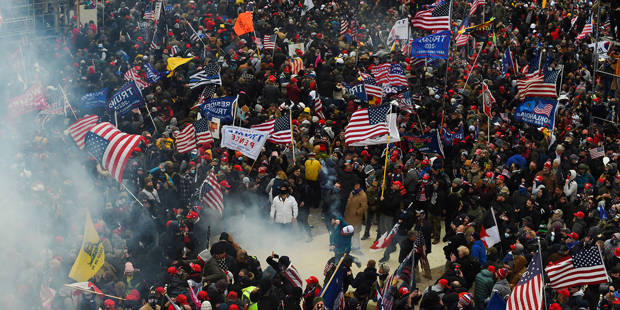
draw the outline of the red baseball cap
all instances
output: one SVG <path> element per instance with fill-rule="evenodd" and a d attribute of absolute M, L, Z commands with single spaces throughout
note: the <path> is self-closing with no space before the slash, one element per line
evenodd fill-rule
<path fill-rule="evenodd" d="M 442 279 L 444 278 L 440 279 L 438 283 L 449 288 L 450 288 L 449 283 L 447 279 Z"/>
<path fill-rule="evenodd" d="M 574 216 L 579 218 L 582 219 L 585 217 L 584 213 L 582 211 L 578 211 L 578 212 L 573 213 Z"/>

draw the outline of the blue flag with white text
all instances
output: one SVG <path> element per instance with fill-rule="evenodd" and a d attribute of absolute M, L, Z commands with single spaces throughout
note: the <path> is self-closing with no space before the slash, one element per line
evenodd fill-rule
<path fill-rule="evenodd" d="M 99 91 L 86 94 L 79 99 L 78 104 L 79 106 L 87 109 L 101 107 L 105 106 L 107 100 L 107 96 L 108 88 L 105 88 Z"/>

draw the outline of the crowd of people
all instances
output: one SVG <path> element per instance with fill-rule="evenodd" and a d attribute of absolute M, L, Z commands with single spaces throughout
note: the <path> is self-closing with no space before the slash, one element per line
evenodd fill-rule
<path fill-rule="evenodd" d="M 99 9 L 99 23 L 78 23 L 76 18 L 70 31 L 58 36 L 55 47 L 41 51 L 36 73 L 43 85 L 63 85 L 72 107 L 66 118 L 56 117 L 18 143 L 24 144 L 10 160 L 9 172 L 32 198 L 54 225 L 44 266 L 17 279 L 20 285 L 6 305 L 34 308 L 61 309 L 325 309 L 321 292 L 337 268 L 344 268 L 344 309 L 374 308 L 386 291 L 394 297 L 392 309 L 484 309 L 494 292 L 506 301 L 540 247 L 543 265 L 592 246 L 599 246 L 610 279 L 607 283 L 556 290 L 546 286 L 544 309 L 620 309 L 620 133 L 618 129 L 620 94 L 620 59 L 612 47 L 620 32 L 619 2 L 549 1 L 544 9 L 541 2 L 489 0 L 468 20 L 471 25 L 494 18 L 489 27 L 460 47 L 451 44 L 449 60 L 417 62 L 403 48 L 385 45 L 393 23 L 432 6 L 435 1 L 315 1 L 308 11 L 308 1 L 248 1 L 164 0 L 159 21 L 143 18 L 157 1 L 105 1 L 105 10 Z M 291 111 L 294 145 L 267 143 L 256 161 L 220 146 L 218 140 L 180 155 L 174 138 L 185 125 L 196 121 L 200 110 L 195 107 L 203 88 L 190 89 L 188 77 L 215 62 L 221 70 L 221 85 L 213 86 L 212 97 L 238 96 L 234 124 L 248 128 Z M 443 154 L 426 154 L 405 140 L 358 148 L 345 144 L 344 129 L 354 111 L 381 102 L 391 104 L 393 94 L 363 102 L 346 90 L 381 63 L 400 64 L 404 68 L 415 109 L 395 108 L 400 136 L 420 136 L 431 132 L 464 130 L 463 137 L 443 144 Z M 258 259 L 235 242 L 230 226 L 240 216 L 252 216 L 264 226 L 276 226 L 294 236 L 299 243 L 312 241 L 313 229 L 308 220 L 310 212 L 319 214 L 330 234 L 329 245 L 334 257 L 324 257 L 325 271 L 301 281 L 285 252 Z M 70 123 L 90 113 L 115 124 L 121 131 L 144 137 L 124 169 L 123 187 L 93 158 L 86 155 L 64 131 Z M 558 106 L 552 132 L 513 119 L 519 101 L 516 80 L 525 77 L 516 67 L 524 68 L 541 49 L 551 56 L 544 65 L 563 70 L 557 84 Z M 84 293 L 77 299 L 63 293 L 63 284 L 74 282 L 67 277 L 79 248 L 82 228 L 66 216 L 89 198 L 99 202 L 88 206 L 105 249 L 105 264 L 90 281 L 107 294 L 121 298 Z M 194 58 L 141 92 L 148 106 L 117 117 L 105 109 L 78 106 L 80 96 L 106 88 L 111 92 L 126 83 L 122 75 L 133 67 L 145 79 L 145 64 L 164 73 L 169 56 Z M 398 248 L 400 263 L 413 253 L 416 267 L 433 285 L 418 288 L 415 281 L 391 281 L 396 268 L 385 263 Z M 201 184 L 213 172 L 223 193 L 223 214 L 209 208 L 199 199 Z M 379 240 L 399 224 L 381 260 L 361 262 L 361 240 Z M 600 24 L 594 25 L 601 39 L 613 42 L 608 54 L 593 53 L 594 34 L 579 40 L 575 39 L 593 15 Z M 456 34 L 472 3 L 456 0 L 451 5 L 452 31 Z M 254 32 L 237 36 L 233 28 L 239 12 L 253 11 Z M 486 248 L 481 226 L 496 222 L 501 242 Z M 442 250 L 446 259 L 435 279 L 426 254 Z M 489 118 L 482 111 L 483 80 L 496 99 Z M 515 68 L 503 75 L 500 62 L 506 48 L 513 50 Z M 275 49 L 261 49 L 253 39 L 276 34 Z M 292 53 L 303 61 L 303 68 L 294 74 L 289 44 L 304 43 Z M 76 168 L 90 176 L 92 183 L 76 177 Z M 429 33 L 412 27 L 412 39 Z M 194 40 L 186 24 L 205 37 Z M 14 87 L 6 92 L 17 96 L 24 88 Z M 194 292 L 187 280 L 198 283 Z M 349 28 L 342 33 L 343 20 Z"/>

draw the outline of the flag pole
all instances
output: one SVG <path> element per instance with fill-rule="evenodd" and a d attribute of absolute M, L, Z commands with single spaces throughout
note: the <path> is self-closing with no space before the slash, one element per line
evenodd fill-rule
<path fill-rule="evenodd" d="M 483 43 L 480 48 L 477 54 L 476 53 L 476 57 L 472 66 L 472 70 L 469 73 L 466 80 L 464 85 L 462 89 L 465 89 L 471 76 L 478 59 L 481 52 L 484 47 L 484 43 Z"/>
<path fill-rule="evenodd" d="M 277 44 L 276 44 L 278 36 L 279 35 L 275 34 L 274 44 L 274 48 L 272 50 L 272 58 L 274 57 L 276 46 L 277 48 Z"/>
<path fill-rule="evenodd" d="M 262 59 L 262 57 L 261 57 L 258 44 L 256 44 L 256 48 L 259 59 Z M 255 39 L 258 38 L 256 34 L 255 29 L 253 32 Z"/>
<path fill-rule="evenodd" d="M 542 253 L 540 241 L 540 237 L 536 237 L 537 241 L 539 250 L 540 263 L 541 267 L 541 276 L 543 285 L 541 288 L 543 299 L 544 304 L 543 305 L 543 310 L 545 304 L 548 304 L 546 298 L 545 293 L 545 289 L 544 289 L 546 285 L 544 275 L 544 265 L 542 259 Z"/>
<path fill-rule="evenodd" d="M 76 120 L 78 120 L 78 118 L 71 105 L 70 104 L 69 100 L 68 100 L 65 92 L 62 86 L 59 83 L 59 87 L 63 96 L 65 104 L 69 106 L 69 108 L 71 111 Z M 65 116 L 66 118 L 66 113 Z"/>
<path fill-rule="evenodd" d="M 491 124 L 490 119 L 491 121 L 490 116 L 487 115 L 487 123 L 488 121 L 487 130 L 487 143 L 490 143 L 490 126 Z"/>
<path fill-rule="evenodd" d="M 292 104 L 289 108 L 289 122 L 291 138 L 292 152 L 293 157 L 293 161 L 294 163 L 296 162 L 295 151 L 295 143 L 293 133 L 292 114 L 292 110 L 293 106 Z"/>
<path fill-rule="evenodd" d="M 111 298 L 122 300 L 127 300 L 124 298 L 115 296 L 90 290 L 78 287 L 75 287 L 68 284 L 65 284 L 65 286 L 82 291 L 89 293 L 105 296 Z"/>
<path fill-rule="evenodd" d="M 390 139 L 389 122 L 388 125 L 388 135 L 386 145 L 385 155 L 385 159 L 382 184 L 381 198 L 385 198 L 384 197 L 385 184 L 388 161 L 388 155 L 389 149 Z M 388 113 L 388 115 L 389 115 L 392 109 L 392 107 L 390 104 L 390 109 Z"/>
<path fill-rule="evenodd" d="M 197 33 L 189 21 L 186 23 L 189 25 L 191 29 L 196 35 L 199 39 L 203 45 L 203 49 L 206 45 L 201 37 L 198 36 Z"/>
<path fill-rule="evenodd" d="M 116 127 L 118 127 L 117 110 L 115 108 L 114 112 L 115 126 Z"/>
<path fill-rule="evenodd" d="M 448 76 L 449 62 L 449 58 L 447 58 L 446 61 L 445 79 L 444 86 L 444 95 L 448 93 Z M 452 1 L 450 1 L 449 10 L 449 25 L 451 25 L 451 21 L 452 5 Z M 450 51 L 451 39 L 448 42 L 448 57 L 450 53 Z"/>
<path fill-rule="evenodd" d="M 330 277 L 329 281 L 327 283 L 324 287 L 319 296 L 320 297 L 322 298 L 327 287 L 329 287 L 330 284 L 334 277 L 336 273 L 340 267 L 344 259 L 347 255 L 347 253 L 344 253 L 336 267 L 335 271 L 334 271 Z"/>

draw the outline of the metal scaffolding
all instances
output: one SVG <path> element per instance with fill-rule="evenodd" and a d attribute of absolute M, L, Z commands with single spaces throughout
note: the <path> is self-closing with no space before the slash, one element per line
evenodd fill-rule
<path fill-rule="evenodd" d="M 8 41 L 29 40 L 35 40 L 44 37 L 55 35 L 66 30 L 70 20 L 70 10 L 74 11 L 75 3 L 71 1 L 63 0 L 11 0 L 7 1 L 0 1 L 0 39 L 4 42 Z"/>

